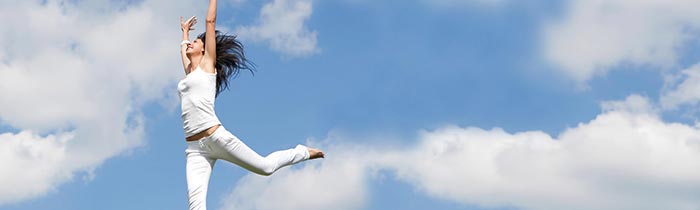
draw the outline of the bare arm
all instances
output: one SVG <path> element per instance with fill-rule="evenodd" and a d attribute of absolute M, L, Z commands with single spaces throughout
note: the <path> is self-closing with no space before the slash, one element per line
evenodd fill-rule
<path fill-rule="evenodd" d="M 200 65 L 203 65 L 202 68 L 209 72 L 213 73 L 216 71 L 214 67 L 216 63 L 216 37 L 215 30 L 217 7 L 217 0 L 210 0 L 209 6 L 206 18 L 206 24 L 205 47 L 204 45 L 205 51 L 203 60 Z"/>
<path fill-rule="evenodd" d="M 195 16 L 190 17 L 187 21 L 184 21 L 183 17 L 180 17 L 181 22 L 182 38 L 183 41 L 188 41 L 189 43 L 189 31 L 194 29 L 192 28 L 195 23 L 196 25 L 197 20 Z M 184 69 L 186 74 L 188 73 L 188 68 L 191 63 L 191 62 L 187 56 L 186 53 L 187 48 L 187 44 L 181 44 L 180 49 L 183 66 Z"/>

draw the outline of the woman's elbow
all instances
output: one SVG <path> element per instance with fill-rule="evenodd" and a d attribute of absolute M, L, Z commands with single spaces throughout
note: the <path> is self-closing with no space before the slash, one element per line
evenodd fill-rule
<path fill-rule="evenodd" d="M 211 24 L 216 23 L 216 17 L 207 17 L 205 21 L 207 22 L 205 23 Z"/>

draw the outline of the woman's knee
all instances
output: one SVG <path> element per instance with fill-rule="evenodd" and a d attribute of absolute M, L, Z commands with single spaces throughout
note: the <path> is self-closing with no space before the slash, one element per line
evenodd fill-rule
<path fill-rule="evenodd" d="M 257 174 L 264 176 L 269 176 L 273 174 L 276 170 L 275 169 L 271 167 L 268 167 L 263 169 Z"/>
<path fill-rule="evenodd" d="M 276 170 L 276 168 L 271 166 L 266 166 L 262 167 L 258 167 L 252 170 L 249 170 L 259 175 L 265 176 L 269 176 L 273 174 Z"/>

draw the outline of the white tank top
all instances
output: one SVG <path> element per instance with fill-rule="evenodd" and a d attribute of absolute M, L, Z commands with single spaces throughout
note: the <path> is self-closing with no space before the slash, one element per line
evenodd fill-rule
<path fill-rule="evenodd" d="M 216 92 L 216 74 L 207 73 L 199 67 L 197 67 L 178 83 L 178 90 L 181 103 L 182 114 L 181 116 L 183 121 L 185 137 L 189 137 L 201 132 L 215 125 L 221 124 L 214 111 L 214 107 Z"/>

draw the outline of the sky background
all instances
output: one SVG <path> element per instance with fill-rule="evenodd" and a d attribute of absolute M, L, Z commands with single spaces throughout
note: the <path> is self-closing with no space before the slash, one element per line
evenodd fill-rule
<path fill-rule="evenodd" d="M 324 149 L 327 157 L 286 168 L 269 177 L 261 177 L 222 160 L 217 162 L 209 186 L 208 203 L 209 209 L 443 209 L 447 210 L 518 209 L 651 209 L 700 210 L 700 129 L 697 125 L 700 95 L 700 13 L 697 1 L 576 0 L 560 1 L 460 0 L 367 1 L 363 0 L 219 0 L 217 29 L 240 36 L 249 59 L 258 66 L 254 76 L 244 71 L 216 101 L 216 112 L 225 127 L 262 155 L 301 143 Z M 5 21 L 0 37 L 0 210 L 59 209 L 187 209 L 183 131 L 176 89 L 177 81 L 184 76 L 178 54 L 180 39 L 179 16 L 197 15 L 200 19 L 192 38 L 203 31 L 207 0 L 84 1 L 80 0 L 4 0 L 0 16 Z"/>

